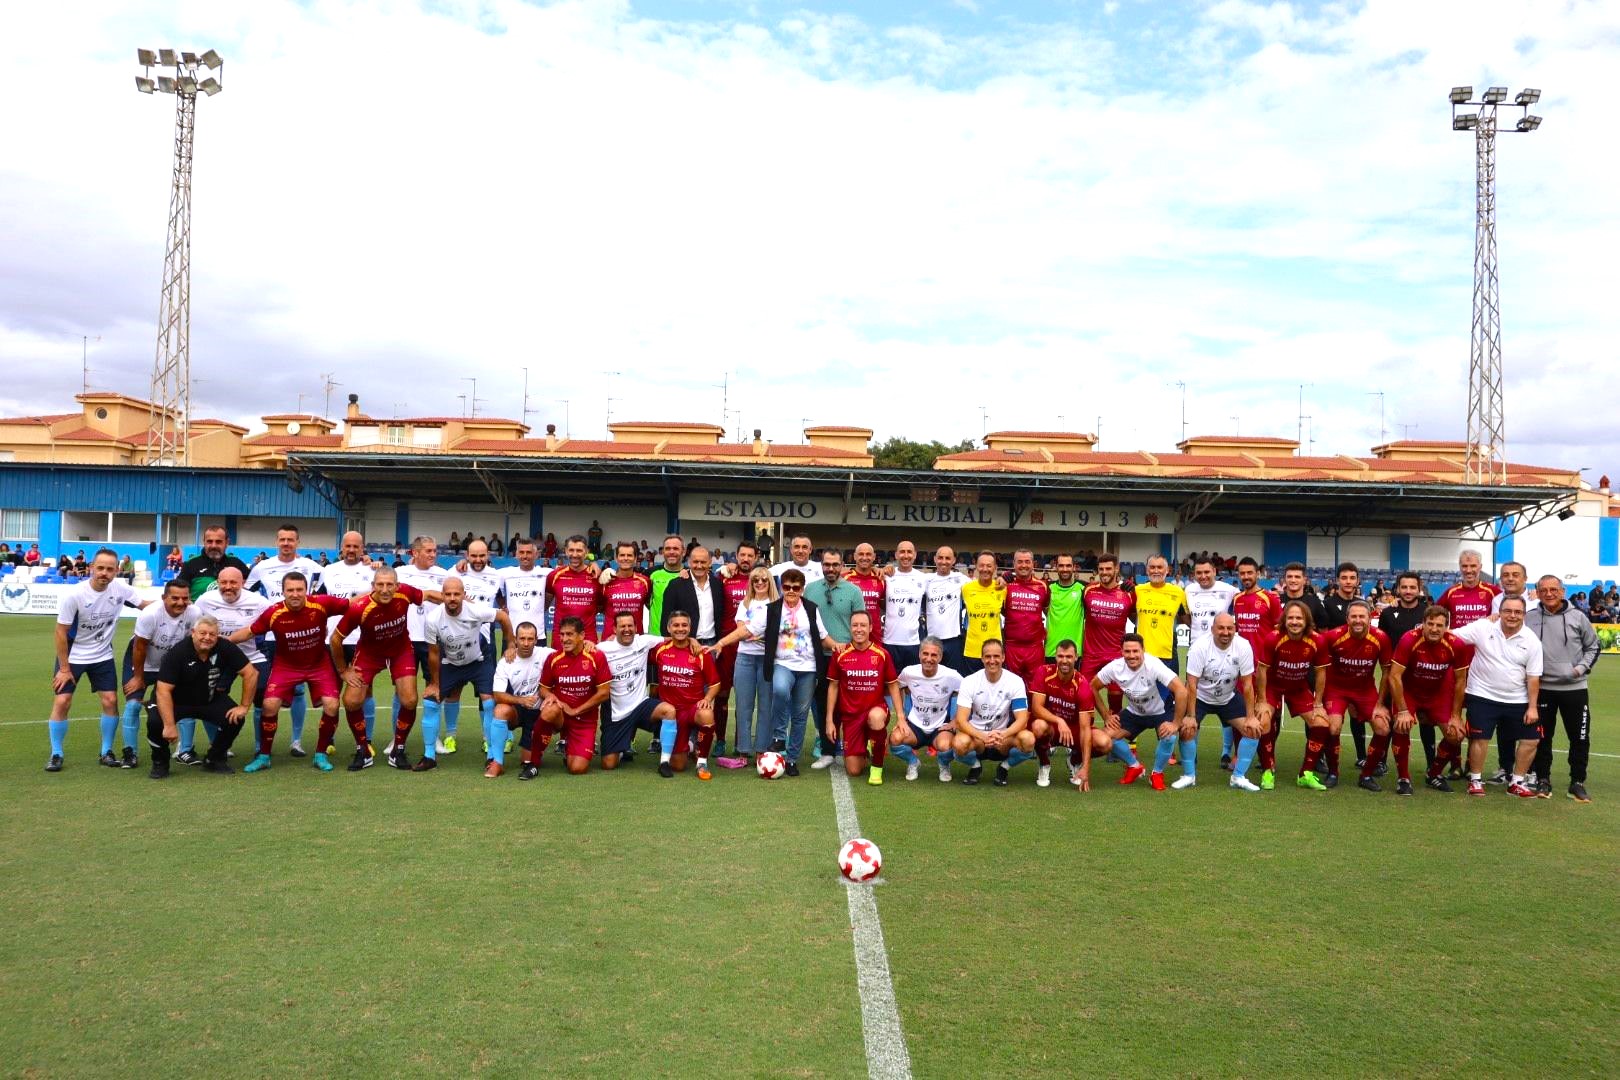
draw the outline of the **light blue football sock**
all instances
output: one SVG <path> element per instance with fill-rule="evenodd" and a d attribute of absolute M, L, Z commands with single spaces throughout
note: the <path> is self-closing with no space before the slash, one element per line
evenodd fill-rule
<path fill-rule="evenodd" d="M 1027 752 L 1020 749 L 1014 749 L 1008 755 L 1005 764 L 1009 770 L 1026 761 L 1034 759 L 1036 755 L 1031 752 Z"/>
<path fill-rule="evenodd" d="M 659 740 L 662 754 L 667 761 L 667 756 L 675 752 L 675 742 L 677 731 L 677 722 L 673 719 L 666 719 L 661 722 Z M 681 748 L 683 753 L 686 748 Z"/>
<path fill-rule="evenodd" d="M 1112 753 L 1115 758 L 1128 766 L 1140 765 L 1132 745 L 1125 738 L 1114 739 Z"/>
<path fill-rule="evenodd" d="M 967 754 L 961 756 L 957 759 L 970 768 L 974 768 L 979 766 L 979 759 L 976 751 L 972 751 Z"/>
<path fill-rule="evenodd" d="M 458 734 L 459 716 L 461 704 L 459 697 L 446 702 L 442 702 L 441 707 L 444 734 L 449 737 L 454 737 Z"/>
<path fill-rule="evenodd" d="M 119 727 L 119 716 L 103 714 L 100 718 L 101 752 L 104 755 L 112 752 Z"/>
<path fill-rule="evenodd" d="M 376 713 L 376 703 L 374 697 L 368 695 L 363 703 L 363 712 L 365 720 L 365 731 L 368 743 L 370 743 L 374 730 Z"/>
<path fill-rule="evenodd" d="M 307 696 L 304 688 L 301 684 L 295 689 L 290 708 L 291 720 L 291 737 L 293 741 L 301 741 L 307 709 Z"/>
<path fill-rule="evenodd" d="M 936 760 L 939 765 L 943 767 L 948 767 L 955 759 L 955 753 L 951 748 L 946 750 L 937 752 Z"/>
<path fill-rule="evenodd" d="M 192 751 L 194 748 L 195 734 L 197 723 L 196 719 L 180 719 L 177 725 L 179 733 L 179 751 Z"/>
<path fill-rule="evenodd" d="M 1176 747 L 1176 737 L 1172 735 L 1158 739 L 1156 748 L 1153 772 L 1159 773 L 1163 772 Z"/>
<path fill-rule="evenodd" d="M 1236 755 L 1233 762 L 1233 776 L 1244 775 L 1250 766 L 1252 759 L 1258 748 L 1258 739 L 1254 738 L 1243 737 L 1238 742 Z"/>
<path fill-rule="evenodd" d="M 436 759 L 436 750 L 441 723 L 441 707 L 439 702 L 431 699 L 424 699 L 421 706 L 421 725 L 423 744 L 423 757 Z"/>
<path fill-rule="evenodd" d="M 133 749 L 137 747 L 137 740 L 140 736 L 140 717 L 143 710 L 142 702 L 138 699 L 126 701 L 122 719 L 122 730 L 124 747 Z"/>
<path fill-rule="evenodd" d="M 890 747 L 890 752 L 909 766 L 919 764 L 915 748 L 905 744 L 898 744 Z"/>
<path fill-rule="evenodd" d="M 68 729 L 68 721 L 64 720 L 60 721 L 52 720 L 49 724 L 49 735 L 52 755 L 63 756 L 65 740 Z"/>
<path fill-rule="evenodd" d="M 1196 739 L 1185 739 L 1180 741 L 1180 756 L 1183 775 L 1191 777 L 1196 777 L 1196 763 L 1197 743 Z"/>
<path fill-rule="evenodd" d="M 504 733 L 497 732 L 497 723 L 494 717 L 495 701 L 491 698 L 479 701 L 479 708 L 486 739 L 492 747 L 499 742 L 504 751 Z"/>
<path fill-rule="evenodd" d="M 1223 726 L 1222 731 L 1222 753 L 1224 757 L 1232 757 L 1236 738 L 1234 729 L 1228 726 Z"/>

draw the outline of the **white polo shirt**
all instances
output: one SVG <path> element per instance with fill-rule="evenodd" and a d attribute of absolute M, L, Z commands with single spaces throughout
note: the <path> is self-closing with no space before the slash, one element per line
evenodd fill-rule
<path fill-rule="evenodd" d="M 1475 652 L 1468 673 L 1465 693 L 1495 702 L 1515 704 L 1528 702 L 1528 676 L 1540 677 L 1543 672 L 1543 650 L 1539 639 L 1523 627 L 1511 637 L 1505 637 L 1499 622 L 1484 617 L 1450 632 L 1474 646 Z"/>
<path fill-rule="evenodd" d="M 1239 680 L 1245 676 L 1254 676 L 1255 663 L 1252 645 L 1238 634 L 1225 650 L 1220 649 L 1211 633 L 1195 641 L 1188 652 L 1186 659 L 1186 673 L 1198 679 L 1196 694 L 1198 702 L 1215 705 L 1225 705 L 1237 694 Z"/>

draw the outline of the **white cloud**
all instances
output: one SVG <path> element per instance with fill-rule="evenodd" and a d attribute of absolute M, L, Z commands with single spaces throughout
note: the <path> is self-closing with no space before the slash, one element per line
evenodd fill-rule
<path fill-rule="evenodd" d="M 6 110 L 0 184 L 7 242 L 0 251 L 0 357 L 13 372 L 9 408 L 56 410 L 77 387 L 80 334 L 102 334 L 91 364 L 138 393 L 149 368 L 168 179 L 170 103 L 133 92 L 135 45 L 219 46 L 228 90 L 198 107 L 193 345 L 206 410 L 243 418 L 317 399 L 320 372 L 332 371 L 374 411 L 454 412 L 472 374 L 489 412 L 516 413 L 525 364 L 545 422 L 568 408 L 575 434 L 598 432 L 611 394 L 614 416 L 719 418 L 722 372 L 744 425 L 792 441 L 801 417 L 947 441 L 979 433 L 984 401 L 996 427 L 1104 424 L 1104 446 L 1166 448 L 1180 435 L 1178 406 L 1140 406 L 1180 378 L 1196 386 L 1204 426 L 1292 434 L 1297 383 L 1307 381 L 1318 449 L 1361 453 L 1377 435 L 1376 389 L 1417 438 L 1462 434 L 1471 252 L 1472 146 L 1450 130 L 1443 92 L 1455 81 L 1545 85 L 1547 125 L 1532 137 L 1501 139 L 1501 239 L 1513 457 L 1598 466 L 1554 403 L 1614 397 L 1615 313 L 1605 259 L 1618 231 L 1599 129 L 1620 16 L 1601 5 L 1489 4 L 1460 26 L 1441 7 L 1375 2 L 1351 11 L 1223 2 L 1194 22 L 1111 38 L 1080 26 L 874 26 L 848 15 L 801 12 L 773 24 L 748 15 L 702 23 L 644 20 L 624 3 L 418 5 L 398 0 L 206 4 L 11 8 L 0 17 L 7 39 L 73 43 L 68 56 L 15 55 L 13 85 L 53 85 L 32 108 Z"/>

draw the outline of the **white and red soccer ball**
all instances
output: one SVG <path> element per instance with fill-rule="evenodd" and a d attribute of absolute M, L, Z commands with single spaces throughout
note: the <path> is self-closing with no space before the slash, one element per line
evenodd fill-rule
<path fill-rule="evenodd" d="M 765 779 L 772 780 L 780 778 L 786 773 L 786 762 L 784 757 L 781 753 L 773 751 L 767 751 L 758 756 L 756 764 L 758 775 Z"/>
<path fill-rule="evenodd" d="M 877 845 L 863 838 L 854 838 L 845 843 L 840 850 L 838 858 L 839 869 L 844 878 L 854 883 L 863 883 L 876 877 L 881 872 L 882 860 L 881 853 Z"/>

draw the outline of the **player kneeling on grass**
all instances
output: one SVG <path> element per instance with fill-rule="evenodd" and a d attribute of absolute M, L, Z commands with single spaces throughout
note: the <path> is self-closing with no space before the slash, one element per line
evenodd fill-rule
<path fill-rule="evenodd" d="M 713 652 L 699 644 L 690 634 L 692 619 L 686 611 L 676 611 L 666 616 L 666 627 L 671 638 L 652 650 L 648 658 L 648 678 L 657 684 L 659 701 L 651 716 L 659 725 L 660 776 L 668 778 L 685 769 L 695 733 L 697 745 L 697 778 L 706 782 L 712 778 L 707 759 L 715 737 L 715 716 L 714 703 L 721 687 Z"/>
<path fill-rule="evenodd" d="M 1235 616 L 1223 613 L 1214 618 L 1210 633 L 1194 643 L 1187 655 L 1186 666 L 1189 691 L 1197 727 L 1210 715 L 1216 716 L 1224 727 L 1223 735 L 1229 733 L 1237 738 L 1229 786 L 1252 793 L 1261 789 L 1245 776 L 1257 749 L 1264 728 L 1256 715 L 1254 681 L 1256 666 L 1252 646 L 1237 633 Z"/>
<path fill-rule="evenodd" d="M 1146 654 L 1142 636 L 1130 632 L 1122 638 L 1122 657 L 1107 664 L 1092 679 L 1093 698 L 1115 752 L 1128 766 L 1118 783 L 1129 786 L 1145 772 L 1131 744 L 1145 729 L 1154 728 L 1159 739 L 1150 783 L 1154 790 L 1165 790 L 1163 773 L 1180 737 L 1183 775 L 1175 784 L 1178 789 L 1192 786 L 1196 781 L 1196 722 L 1191 716 L 1186 687 L 1173 670 L 1156 657 Z M 1124 709 L 1116 716 L 1108 707 L 1106 690 L 1117 686 L 1123 697 Z M 1169 712 L 1159 686 L 1169 687 L 1175 711 Z"/>
<path fill-rule="evenodd" d="M 891 716 L 903 716 L 905 712 L 894 665 L 887 651 L 871 640 L 871 617 L 863 611 L 852 614 L 850 622 L 850 644 L 836 653 L 829 663 L 826 737 L 834 742 L 842 729 L 846 774 L 857 777 L 870 761 L 869 784 L 879 785 L 883 782 L 883 764 L 889 741 L 888 727 Z"/>
<path fill-rule="evenodd" d="M 960 673 L 942 665 L 944 649 L 940 639 L 930 636 L 919 645 L 919 663 L 905 667 L 898 676 L 906 707 L 901 720 L 894 725 L 890 737 L 890 749 L 907 765 L 906 780 L 916 780 L 920 764 L 915 748 L 932 746 L 936 753 L 940 780 L 947 783 L 951 780 L 950 762 L 954 759 L 952 719 L 955 709 L 955 700 L 962 681 Z"/>
<path fill-rule="evenodd" d="M 150 775 L 154 780 L 168 777 L 170 769 L 170 742 L 178 738 L 178 718 L 202 720 L 212 740 L 202 765 L 206 772 L 232 773 L 227 757 L 230 746 L 241 730 L 249 708 L 232 700 L 225 692 L 239 673 L 242 679 L 242 701 L 252 701 L 257 689 L 258 673 L 238 646 L 220 637 L 219 622 L 211 616 L 200 616 L 192 628 L 190 639 L 169 650 L 158 673 L 155 710 L 148 711 L 147 734 L 152 760 Z"/>
<path fill-rule="evenodd" d="M 496 730 L 493 689 L 494 671 L 493 641 L 486 639 L 485 628 L 498 621 L 503 631 L 503 641 L 513 638 L 513 628 L 506 611 L 467 600 L 464 583 L 459 577 L 449 576 L 440 587 L 444 602 L 426 615 L 424 632 L 428 647 L 428 681 L 423 690 L 423 756 L 413 767 L 413 771 L 424 772 L 437 768 L 437 750 L 441 721 L 441 702 L 456 702 L 465 686 L 471 685 L 479 700 L 484 740 L 489 756 L 486 763 L 486 777 L 493 778 L 501 775 L 507 729 Z"/>
<path fill-rule="evenodd" d="M 338 721 L 339 685 L 329 651 L 326 630 L 330 619 L 347 613 L 348 601 L 326 595 L 308 596 L 308 580 L 302 572 L 292 571 L 282 576 L 282 598 L 261 612 L 250 625 L 230 634 L 226 640 L 238 645 L 271 632 L 276 636 L 276 647 L 272 655 L 258 731 L 258 753 L 244 768 L 244 773 L 254 773 L 270 768 L 280 709 L 284 701 L 291 701 L 300 687 L 307 685 L 311 698 L 318 699 L 322 711 L 317 748 L 312 764 L 319 771 L 332 771 L 329 756 Z"/>
<path fill-rule="evenodd" d="M 1395 648 L 1388 680 L 1390 703 L 1395 715 L 1390 733 L 1376 733 L 1368 755 L 1368 762 L 1381 761 L 1387 744 L 1392 744 L 1401 783 L 1396 794 L 1411 795 L 1408 767 L 1411 728 L 1415 722 L 1429 729 L 1441 728 L 1442 740 L 1426 775 L 1426 787 L 1448 793 L 1453 790 L 1443 774 L 1448 766 L 1460 760 L 1461 742 L 1468 732 L 1462 709 L 1467 677 L 1472 659 L 1472 647 L 1449 630 L 1450 611 L 1435 604 L 1425 609 L 1422 626 L 1405 634 Z"/>
<path fill-rule="evenodd" d="M 585 773 L 595 747 L 599 705 L 608 699 L 612 684 L 612 676 L 604 657 L 597 651 L 587 648 L 583 620 L 575 616 L 566 616 L 557 624 L 554 636 L 560 647 L 547 658 L 542 668 L 540 682 L 543 699 L 520 780 L 534 780 L 551 734 L 560 732 L 564 745 L 565 764 L 569 774 Z"/>
<path fill-rule="evenodd" d="M 982 773 L 982 758 L 999 762 L 994 782 L 998 787 L 1007 785 L 1010 768 L 1034 757 L 1034 735 L 1028 730 L 1029 714 L 1026 688 L 1022 678 L 1004 669 L 1004 648 L 1000 639 L 990 638 L 982 644 L 980 656 L 981 669 L 964 678 L 958 693 L 952 749 L 956 758 L 969 766 L 969 773 L 962 783 L 976 786 Z"/>
<path fill-rule="evenodd" d="M 485 778 L 497 778 L 503 773 L 506 733 L 518 729 L 521 733 L 521 746 L 526 752 L 532 743 L 542 700 L 540 681 L 543 665 L 554 650 L 539 645 L 539 631 L 534 623 L 525 621 L 518 624 L 512 639 L 515 649 L 497 663 L 492 685 L 495 706 L 493 730 L 497 738 L 490 741 Z"/>
<path fill-rule="evenodd" d="M 1054 663 L 1045 667 L 1036 683 L 1028 688 L 1036 752 L 1041 761 L 1037 785 L 1049 786 L 1049 757 L 1041 757 L 1055 743 L 1068 748 L 1070 759 L 1071 784 L 1083 792 L 1090 790 L 1089 766 L 1094 754 L 1108 754 L 1112 746 L 1110 738 L 1093 724 L 1094 700 L 1090 682 L 1078 674 L 1078 648 L 1073 640 L 1065 639 L 1055 644 Z"/>

